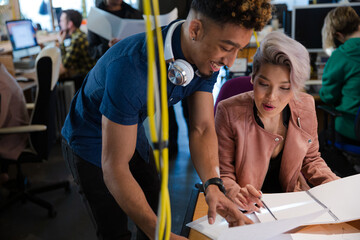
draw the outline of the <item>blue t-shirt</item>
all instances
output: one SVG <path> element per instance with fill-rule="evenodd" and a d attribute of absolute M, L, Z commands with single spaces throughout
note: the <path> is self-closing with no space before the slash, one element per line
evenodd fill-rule
<path fill-rule="evenodd" d="M 103 115 L 112 121 L 119 124 L 126 125 L 131 125 L 138 124 L 138 130 L 136 148 L 142 158 L 146 161 L 148 160 L 149 146 L 142 123 L 147 118 L 147 64 L 146 41 L 145 33 L 140 33 L 122 40 L 109 49 L 97 63 L 93 69 L 87 75 L 81 88 L 74 97 L 62 130 L 62 134 L 76 154 L 85 160 L 101 168 L 102 134 L 101 119 Z M 184 98 L 190 95 L 196 91 L 202 91 L 211 92 L 219 72 L 213 74 L 210 78 L 203 78 L 196 75 L 189 85 L 185 87 L 173 85 L 168 79 L 167 91 L 168 95 L 168 105 L 172 106 Z M 175 59 L 185 59 L 181 49 L 180 38 L 181 24 L 175 30 L 172 37 L 172 48 Z M 164 40 L 169 27 L 165 27 L 162 31 Z"/>

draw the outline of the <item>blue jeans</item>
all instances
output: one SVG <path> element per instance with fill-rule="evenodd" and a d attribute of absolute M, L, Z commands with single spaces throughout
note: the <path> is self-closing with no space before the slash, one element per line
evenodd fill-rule
<path fill-rule="evenodd" d="M 62 150 L 65 161 L 73 176 L 75 181 L 79 188 L 79 192 L 86 207 L 95 226 L 98 239 L 104 240 L 121 239 L 131 239 L 131 233 L 128 228 L 128 220 L 127 216 L 117 203 L 109 191 L 104 183 L 102 169 L 92 164 L 75 154 L 65 139 L 62 139 Z M 143 190 L 149 204 L 155 213 L 157 212 L 158 202 L 160 187 L 160 182 L 152 154 L 150 154 L 149 163 L 144 162 L 136 150 L 129 164 L 130 170 L 135 179 Z M 137 235 L 137 239 L 148 239 L 144 233 L 138 227 Z"/>

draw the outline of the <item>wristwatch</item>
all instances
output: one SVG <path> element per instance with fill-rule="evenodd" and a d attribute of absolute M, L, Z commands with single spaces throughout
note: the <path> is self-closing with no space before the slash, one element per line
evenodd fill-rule
<path fill-rule="evenodd" d="M 204 192 L 205 194 L 206 190 L 209 185 L 216 185 L 220 188 L 218 189 L 225 194 L 226 194 L 226 191 L 224 186 L 223 183 L 222 179 L 221 179 L 217 177 L 209 179 L 205 182 L 204 187 Z"/>

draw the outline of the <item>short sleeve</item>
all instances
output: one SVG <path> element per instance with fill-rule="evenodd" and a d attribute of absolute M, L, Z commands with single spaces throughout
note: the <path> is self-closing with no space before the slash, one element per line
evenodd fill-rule
<path fill-rule="evenodd" d="M 211 92 L 210 93 L 213 91 L 214 84 L 215 84 L 217 79 L 218 73 L 214 73 L 211 77 L 207 79 L 203 79 L 201 84 L 200 85 L 196 90 L 197 91 Z"/>
<path fill-rule="evenodd" d="M 100 112 L 109 119 L 114 122 L 125 125 L 130 125 L 137 124 L 139 120 L 139 112 L 146 104 L 146 74 L 141 74 L 147 72 L 146 69 L 142 69 L 145 64 L 133 64 L 134 60 L 130 57 L 123 57 L 112 62 L 107 66 L 106 75 L 104 95 L 100 107 Z"/>

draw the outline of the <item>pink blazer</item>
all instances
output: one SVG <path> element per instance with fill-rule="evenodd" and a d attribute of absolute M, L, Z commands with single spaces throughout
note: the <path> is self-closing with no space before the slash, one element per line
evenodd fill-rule
<path fill-rule="evenodd" d="M 215 123 L 219 146 L 220 172 L 229 197 L 233 196 L 239 192 L 240 188 L 248 184 L 252 184 L 256 189 L 261 189 L 267 172 L 271 155 L 274 149 L 279 142 L 285 140 L 279 135 L 273 134 L 268 132 L 257 124 L 253 112 L 253 108 L 254 100 L 253 91 L 234 96 L 220 102 L 216 112 Z M 280 182 L 284 191 L 289 192 L 309 189 L 308 182 L 315 186 L 334 180 L 338 178 L 329 168 L 325 162 L 320 156 L 317 129 L 317 121 L 313 96 L 303 93 L 299 93 L 297 100 L 292 100 L 289 104 L 291 115 L 284 146 L 280 171 Z"/>

